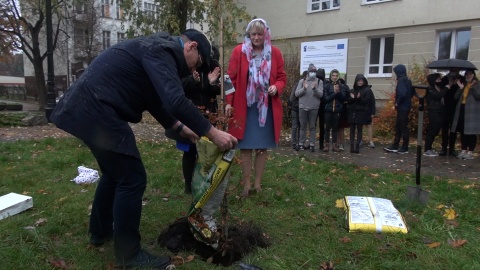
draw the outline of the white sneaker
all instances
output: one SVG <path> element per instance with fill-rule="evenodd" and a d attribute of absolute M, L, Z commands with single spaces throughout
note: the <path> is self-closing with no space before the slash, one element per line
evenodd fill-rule
<path fill-rule="evenodd" d="M 465 159 L 463 158 L 464 156 L 465 154 L 466 156 L 466 152 L 458 152 L 457 156 L 455 156 L 459 159 Z"/>
<path fill-rule="evenodd" d="M 426 156 L 431 157 L 439 156 L 439 154 L 434 150 L 428 150 L 422 155 Z"/>
<path fill-rule="evenodd" d="M 468 152 L 467 153 L 463 153 L 465 154 L 461 157 L 465 160 L 470 160 L 474 159 L 473 154 Z"/>
<path fill-rule="evenodd" d="M 340 151 L 344 151 L 344 147 L 343 144 L 339 144 L 339 149 Z"/>
<path fill-rule="evenodd" d="M 368 146 L 371 148 L 375 148 L 375 145 L 373 141 L 371 141 Z"/>

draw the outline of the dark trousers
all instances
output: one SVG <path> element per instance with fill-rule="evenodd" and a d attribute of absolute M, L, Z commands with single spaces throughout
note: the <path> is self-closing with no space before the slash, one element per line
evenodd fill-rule
<path fill-rule="evenodd" d="M 322 149 L 324 148 L 325 132 L 325 112 L 323 108 L 321 107 L 320 107 L 318 115 L 319 136 L 319 143 L 320 149 Z"/>
<path fill-rule="evenodd" d="M 410 134 L 408 126 L 408 119 L 409 111 L 399 110 L 397 112 L 395 127 L 395 136 L 393 144 L 394 147 L 398 147 L 400 142 L 400 139 L 402 139 L 402 148 L 408 148 Z"/>
<path fill-rule="evenodd" d="M 189 148 L 189 151 L 187 151 L 183 153 L 182 162 L 182 169 L 185 182 L 185 188 L 189 190 L 191 189 L 191 187 L 195 165 L 197 158 L 197 149 L 195 144 L 191 144 Z"/>
<path fill-rule="evenodd" d="M 443 121 L 442 122 L 442 126 L 441 131 L 442 141 L 441 146 L 442 144 L 442 150 L 448 151 L 447 150 L 447 148 L 450 152 L 455 149 L 455 145 L 457 137 L 457 133 L 451 130 L 451 128 L 452 122 L 448 121 L 449 120 L 445 120 Z"/>
<path fill-rule="evenodd" d="M 300 128 L 299 111 L 297 110 L 292 110 L 291 113 L 292 128 L 291 129 L 291 138 L 292 146 L 295 145 L 295 146 L 298 145 L 300 136 Z"/>
<path fill-rule="evenodd" d="M 338 130 L 338 126 L 340 117 L 340 113 L 338 112 L 325 112 L 325 138 L 324 136 L 325 143 L 329 143 L 330 139 L 330 133 L 332 137 L 332 143 L 337 143 Z"/>
<path fill-rule="evenodd" d="M 465 104 L 461 104 L 458 120 L 457 124 L 457 128 L 456 131 L 460 132 L 461 148 L 463 150 L 474 151 L 476 146 L 477 140 L 477 136 L 475 135 L 466 134 L 464 133 L 465 113 Z"/>
<path fill-rule="evenodd" d="M 91 212 L 89 232 L 101 237 L 105 236 L 113 232 L 114 245 L 115 255 L 117 262 L 121 262 L 134 256 L 141 249 L 140 242 L 141 238 L 139 228 L 142 209 L 142 199 L 146 186 L 146 172 L 143 164 L 141 160 L 132 156 L 117 153 L 87 144 L 98 163 L 102 174 L 95 193 Z"/>
<path fill-rule="evenodd" d="M 436 136 L 437 136 L 443 125 L 445 121 L 445 116 L 444 112 L 440 112 L 428 111 L 428 119 L 429 119 L 425 140 L 425 146 L 424 150 L 427 151 L 432 149 L 432 145 Z"/>
<path fill-rule="evenodd" d="M 353 147 L 355 148 L 353 149 L 359 149 L 360 142 L 362 141 L 363 124 L 352 124 L 354 123 L 350 124 L 350 146 Z M 357 139 L 355 143 L 355 131 L 357 132 L 356 137 Z"/>

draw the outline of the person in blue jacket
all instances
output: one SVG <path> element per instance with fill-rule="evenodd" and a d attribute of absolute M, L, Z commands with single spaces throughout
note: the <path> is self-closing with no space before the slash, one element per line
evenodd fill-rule
<path fill-rule="evenodd" d="M 412 105 L 411 100 L 413 96 L 412 83 L 407 76 L 407 72 L 406 67 L 402 64 L 394 66 L 393 70 L 396 75 L 396 81 L 397 81 L 395 93 L 395 108 L 397 112 L 396 120 L 395 125 L 395 135 L 394 139 L 393 144 L 389 146 L 384 148 L 385 151 L 390 152 L 395 152 L 399 154 L 404 154 L 408 153 L 408 149 L 409 141 L 410 134 L 408 126 L 408 118 Z M 399 149 L 399 143 L 402 138 L 402 144 Z"/>
<path fill-rule="evenodd" d="M 102 174 L 96 190 L 91 211 L 89 231 L 91 234 L 90 243 L 98 247 L 113 237 L 116 264 L 121 268 L 153 268 L 164 269 L 171 263 L 170 256 L 156 256 L 142 249 L 140 242 L 141 238 L 139 230 L 142 207 L 142 199 L 146 186 L 146 172 L 129 122 L 136 123 L 141 121 L 143 112 L 148 111 L 164 128 L 172 128 L 180 135 L 195 141 L 201 136 L 206 136 L 221 150 L 231 149 L 237 144 L 237 140 L 229 134 L 213 127 L 192 102 L 186 98 L 182 87 L 181 78 L 188 76 L 198 69 L 208 70 L 211 54 L 211 45 L 206 36 L 200 31 L 188 29 L 179 36 L 175 36 L 162 32 L 121 42 L 107 49 L 98 56 L 58 102 L 49 119 L 57 126 L 84 141 L 96 159 Z"/>

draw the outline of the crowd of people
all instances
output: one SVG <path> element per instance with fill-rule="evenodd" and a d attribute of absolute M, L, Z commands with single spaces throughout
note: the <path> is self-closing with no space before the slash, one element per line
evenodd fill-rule
<path fill-rule="evenodd" d="M 372 118 L 376 112 L 375 105 L 375 98 L 367 79 L 363 74 L 358 74 L 352 87 L 348 87 L 344 79 L 340 78 L 340 72 L 334 68 L 329 75 L 329 79 L 325 78 L 325 70 L 316 68 L 314 64 L 310 64 L 308 68 L 302 75 L 289 97 L 288 104 L 291 109 L 292 123 L 292 148 L 297 151 L 308 150 L 315 152 L 317 133 L 317 121 L 319 125 L 318 143 L 320 150 L 326 152 L 335 152 L 344 151 L 344 128 L 350 128 L 350 153 L 359 153 L 363 137 L 363 127 L 367 126 L 368 146 L 374 148 L 372 125 Z M 308 145 L 307 142 L 307 130 L 308 132 Z"/>
<path fill-rule="evenodd" d="M 373 136 L 372 119 L 376 113 L 375 97 L 366 77 L 362 74 L 357 74 L 351 89 L 346 85 L 338 70 L 334 69 L 330 72 L 329 78 L 325 78 L 325 71 L 310 64 L 308 70 L 304 71 L 291 93 L 289 97 L 288 104 L 291 111 L 292 122 L 291 137 L 292 148 L 297 151 L 308 149 L 315 153 L 316 138 L 319 138 L 320 149 L 325 152 L 336 152 L 343 151 L 344 133 L 343 128 L 349 127 L 350 153 L 359 153 L 363 138 L 363 128 L 366 127 L 368 140 L 367 146 L 374 148 Z M 477 115 L 480 111 L 480 86 L 474 70 L 468 69 L 461 75 L 460 70 L 454 68 L 446 75 L 435 73 L 427 75 L 428 88 L 424 98 L 426 102 L 428 124 L 426 134 L 423 155 L 431 157 L 449 155 L 464 160 L 474 159 L 473 153 L 477 142 L 477 136 L 480 132 L 480 119 Z M 407 75 L 407 70 L 404 64 L 398 64 L 393 69 L 396 82 L 394 102 L 396 113 L 393 143 L 383 149 L 387 152 L 406 154 L 409 150 L 410 134 L 408 123 L 415 91 L 410 80 Z M 435 137 L 441 133 L 441 150 L 437 152 L 433 147 Z M 458 132 L 460 136 L 460 152 L 455 149 Z M 317 118 L 319 126 L 317 135 Z"/>

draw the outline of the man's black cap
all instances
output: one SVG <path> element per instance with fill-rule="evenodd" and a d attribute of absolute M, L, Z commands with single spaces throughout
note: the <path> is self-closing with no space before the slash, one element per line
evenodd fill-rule
<path fill-rule="evenodd" d="M 212 47 L 212 46 L 206 35 L 199 31 L 195 29 L 188 29 L 181 34 L 185 35 L 190 41 L 194 41 L 198 43 L 198 49 L 202 58 L 202 65 L 200 68 L 201 71 L 205 71 L 209 72 L 210 71 L 209 66 L 211 61 Z"/>

